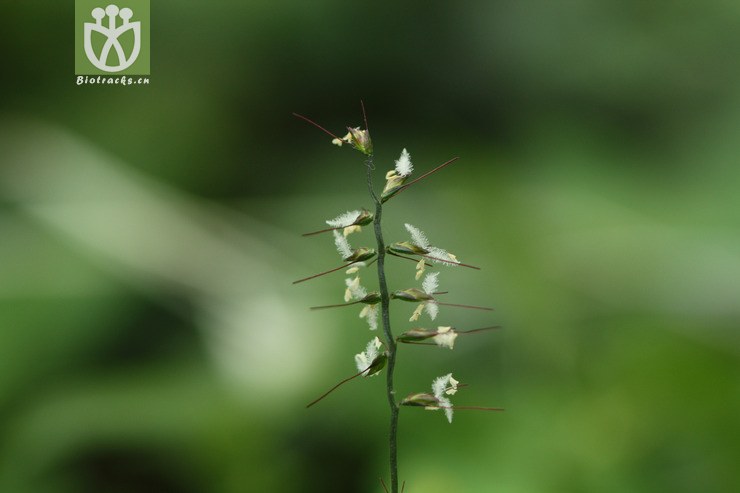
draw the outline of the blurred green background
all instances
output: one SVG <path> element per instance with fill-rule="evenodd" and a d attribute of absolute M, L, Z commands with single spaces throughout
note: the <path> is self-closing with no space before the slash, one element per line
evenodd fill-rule
<path fill-rule="evenodd" d="M 505 330 L 461 339 L 454 350 L 402 346 L 397 369 L 398 393 L 426 390 L 433 377 L 451 371 L 470 386 L 454 398 L 458 405 L 504 406 L 505 414 L 458 412 L 451 426 L 440 413 L 404 408 L 400 424 L 400 472 L 409 492 L 740 492 L 740 194 L 740 3 L 734 0 L 680 1 L 625 0 L 405 2 L 152 1 L 152 71 L 150 87 L 75 86 L 73 71 L 73 2 L 31 1 L 3 5 L 4 71 L 0 101 L 0 491 L 9 493 L 116 492 L 381 492 L 378 476 L 387 476 L 387 405 L 382 378 L 354 381 L 309 411 L 303 405 L 354 370 L 353 357 L 372 336 L 354 310 L 311 313 L 308 305 L 342 302 L 341 273 L 292 287 L 290 281 L 337 264 L 330 237 L 300 238 L 344 210 L 369 206 L 360 154 L 331 146 L 325 135 L 291 116 L 293 111 L 311 116 L 336 133 L 361 122 L 359 99 L 367 105 L 380 175 L 407 146 L 419 174 L 456 155 L 462 160 L 387 203 L 386 239 L 405 239 L 404 221 L 417 225 L 435 242 L 484 270 L 445 269 L 439 278 L 451 301 L 496 307 L 494 314 L 443 309 L 438 322 L 468 329 L 499 322 Z M 393 288 L 412 283 L 413 264 L 391 263 Z M 407 328 L 412 305 L 392 306 L 396 332 Z M 366 230 L 353 243 L 372 243 Z"/>

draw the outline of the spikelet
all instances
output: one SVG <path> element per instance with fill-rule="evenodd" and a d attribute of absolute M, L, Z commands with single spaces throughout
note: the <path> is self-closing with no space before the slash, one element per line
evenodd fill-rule
<path fill-rule="evenodd" d="M 401 153 L 399 159 L 395 161 L 395 168 L 396 174 L 405 177 L 409 176 L 413 171 L 413 165 L 410 158 L 410 155 L 406 149 L 404 148 Z"/>

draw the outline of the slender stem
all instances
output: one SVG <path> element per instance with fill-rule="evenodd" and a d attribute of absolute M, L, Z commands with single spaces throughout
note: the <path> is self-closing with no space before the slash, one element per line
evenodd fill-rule
<path fill-rule="evenodd" d="M 382 204 L 373 188 L 372 179 L 372 172 L 374 168 L 372 156 L 369 156 L 366 162 L 367 168 L 367 179 L 368 189 L 376 205 L 376 210 L 374 218 L 374 228 L 377 244 L 378 258 L 377 256 L 379 288 L 381 296 L 381 316 L 386 343 L 388 349 L 387 378 L 387 397 L 390 409 L 389 450 L 391 493 L 398 493 L 397 435 L 399 407 L 396 402 L 393 380 L 397 346 L 391 330 L 389 312 L 390 299 L 384 270 L 385 256 L 386 251 L 381 227 L 382 213 Z"/>

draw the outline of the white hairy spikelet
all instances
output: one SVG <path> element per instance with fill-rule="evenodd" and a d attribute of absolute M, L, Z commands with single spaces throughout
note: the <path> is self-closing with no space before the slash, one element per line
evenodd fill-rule
<path fill-rule="evenodd" d="M 431 295 L 438 290 L 439 284 L 438 278 L 439 272 L 434 272 L 432 273 L 428 273 L 425 277 L 422 283 L 422 290 L 427 294 Z"/>
<path fill-rule="evenodd" d="M 343 259 L 349 257 L 352 253 L 352 249 L 348 241 L 344 235 L 336 231 L 333 231 L 336 246 L 337 250 Z"/>
<path fill-rule="evenodd" d="M 362 212 L 358 210 L 353 211 L 348 211 L 340 215 L 333 219 L 324 221 L 331 227 L 341 228 L 349 226 L 353 224 L 357 219 Z"/>
<path fill-rule="evenodd" d="M 451 423 L 453 415 L 452 403 L 445 395 L 452 395 L 457 392 L 457 387 L 459 382 L 452 377 L 452 373 L 436 378 L 433 382 L 432 386 L 433 394 L 438 401 L 440 407 L 442 407 L 449 422 Z"/>
<path fill-rule="evenodd" d="M 458 266 L 458 259 L 452 254 L 443 249 L 431 245 L 425 233 L 411 224 L 405 224 L 406 229 L 410 234 L 412 239 L 412 243 L 424 249 L 429 251 L 429 257 L 426 257 L 432 262 L 449 266 Z"/>
<path fill-rule="evenodd" d="M 438 398 L 442 396 L 449 380 L 452 374 L 451 373 L 446 375 L 438 377 L 433 380 L 432 387 L 433 395 Z"/>
<path fill-rule="evenodd" d="M 437 247 L 429 247 L 429 258 L 432 262 L 448 266 L 457 266 L 458 262 L 456 257 L 445 250 Z"/>
<path fill-rule="evenodd" d="M 381 343 L 378 337 L 376 337 L 368 343 L 364 352 L 355 355 L 355 360 L 358 371 L 362 371 L 367 370 L 372 363 L 378 355 L 378 350 L 381 346 Z"/>
<path fill-rule="evenodd" d="M 447 347 L 453 350 L 455 341 L 459 334 L 451 327 L 439 326 L 436 334 L 433 338 L 434 342 L 441 347 Z"/>
<path fill-rule="evenodd" d="M 431 320 L 435 320 L 438 314 L 439 308 L 438 304 L 432 301 L 431 301 L 424 303 L 424 309 L 427 314 L 430 318 Z"/>
<path fill-rule="evenodd" d="M 450 372 L 449 374 L 435 378 L 433 381 L 432 386 L 433 395 L 438 398 L 442 396 L 449 380 L 452 375 Z"/>
<path fill-rule="evenodd" d="M 401 153 L 399 159 L 395 161 L 395 169 L 397 174 L 405 177 L 410 175 L 413 171 L 413 166 L 411 160 L 410 155 L 406 149 L 404 148 Z"/>
<path fill-rule="evenodd" d="M 369 325 L 370 330 L 377 330 L 378 326 L 378 304 L 374 305 L 366 305 L 360 313 L 360 318 L 365 318 Z"/>
<path fill-rule="evenodd" d="M 410 224 L 406 223 L 405 227 L 410 234 L 412 238 L 412 243 L 424 249 L 428 249 L 430 245 L 428 240 L 425 234 L 421 230 Z"/>
<path fill-rule="evenodd" d="M 451 401 L 445 397 L 441 397 L 437 399 L 444 411 L 449 423 L 453 422 L 452 421 L 453 415 L 453 410 Z"/>
<path fill-rule="evenodd" d="M 345 295 L 345 301 L 356 300 L 364 298 L 367 294 L 366 289 L 360 284 L 360 280 L 359 276 L 353 279 L 351 278 L 346 278 L 345 283 L 347 287 Z"/>
<path fill-rule="evenodd" d="M 457 380 L 452 377 L 452 373 L 438 377 L 433 381 L 432 387 L 433 393 L 436 398 L 442 398 L 445 394 L 449 395 L 453 395 L 457 392 L 457 388 L 459 383 Z"/>

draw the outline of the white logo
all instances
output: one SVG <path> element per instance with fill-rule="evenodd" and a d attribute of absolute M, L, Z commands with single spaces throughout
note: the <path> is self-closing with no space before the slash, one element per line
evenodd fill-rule
<path fill-rule="evenodd" d="M 107 6 L 105 10 L 99 7 L 92 10 L 91 15 L 97 21 L 93 23 L 84 23 L 84 48 L 88 59 L 97 68 L 106 72 L 119 72 L 131 66 L 137 59 L 141 49 L 141 22 L 129 22 L 133 15 L 132 9 L 126 8 L 120 9 L 112 4 Z M 134 46 L 130 56 L 126 56 L 118 38 L 128 30 L 132 30 L 134 35 Z M 98 57 L 95 53 L 92 46 L 92 34 L 94 30 L 107 38 Z M 118 65 L 110 66 L 107 62 L 111 49 L 115 50 L 118 60 Z M 117 15 L 124 21 L 120 26 L 116 27 Z M 103 26 L 102 21 L 107 14 L 108 20 L 108 27 Z"/>

